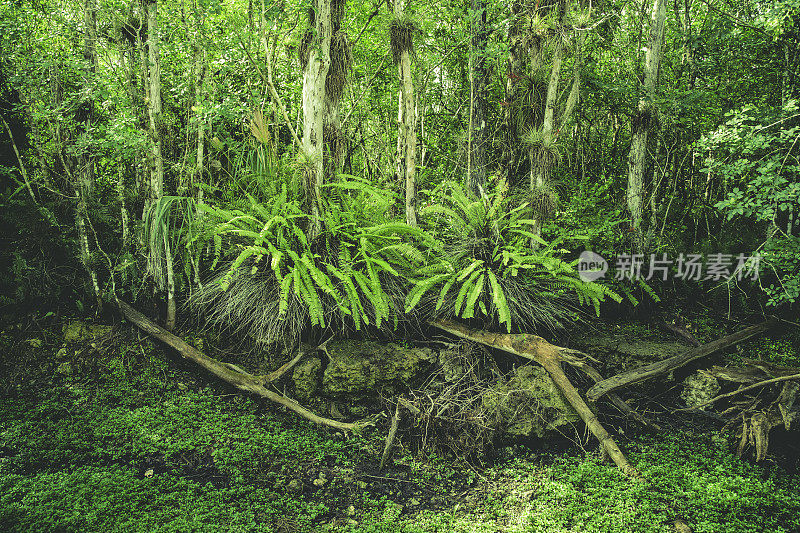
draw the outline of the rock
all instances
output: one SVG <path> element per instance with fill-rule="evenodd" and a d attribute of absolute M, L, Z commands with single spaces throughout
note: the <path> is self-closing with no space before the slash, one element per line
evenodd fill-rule
<path fill-rule="evenodd" d="M 65 359 L 71 356 L 71 355 L 66 347 L 63 347 L 55 354 L 55 358 L 58 360 Z"/>
<path fill-rule="evenodd" d="M 327 480 L 322 478 L 318 478 L 314 480 L 313 479 L 313 484 L 318 487 L 321 487 L 327 483 Z"/>
<path fill-rule="evenodd" d="M 690 348 L 681 342 L 644 339 L 630 339 L 624 335 L 602 334 L 591 335 L 573 339 L 574 346 L 604 361 L 624 367 L 628 367 L 660 360 L 680 354 Z"/>
<path fill-rule="evenodd" d="M 392 392 L 396 387 L 409 384 L 420 371 L 424 363 L 432 359 L 432 351 L 427 348 L 410 348 L 391 343 L 383 344 L 372 341 L 349 341 L 330 342 L 327 347 L 330 360 L 323 374 L 323 392 L 330 396 L 369 394 L 373 395 L 383 388 Z"/>
<path fill-rule="evenodd" d="M 439 353 L 439 363 L 442 369 L 444 380 L 449 383 L 457 382 L 466 373 L 466 369 L 464 367 L 464 359 L 460 355 L 458 350 L 444 350 Z"/>
<path fill-rule="evenodd" d="M 495 428 L 513 435 L 528 436 L 534 435 L 541 437 L 558 427 L 578 422 L 580 418 L 567 402 L 558 388 L 543 368 L 536 366 L 526 365 L 516 369 L 510 380 L 501 380 L 483 393 L 482 404 L 490 420 L 494 421 Z"/>
<path fill-rule="evenodd" d="M 56 372 L 64 376 L 71 376 L 73 372 L 72 365 L 68 362 L 62 362 L 57 368 Z"/>
<path fill-rule="evenodd" d="M 292 377 L 295 388 L 295 393 L 298 399 L 304 402 L 309 400 L 319 389 L 322 366 L 322 360 L 318 357 L 310 357 L 297 365 L 294 370 Z"/>
<path fill-rule="evenodd" d="M 43 344 L 43 343 L 42 339 L 36 338 L 32 338 L 34 339 L 29 339 L 25 342 L 33 348 L 41 348 Z"/>
<path fill-rule="evenodd" d="M 298 493 L 302 491 L 303 485 L 301 481 L 297 479 L 293 479 L 287 483 L 286 488 L 289 491 L 294 493 Z"/>
<path fill-rule="evenodd" d="M 684 387 L 680 397 L 685 401 L 687 407 L 695 407 L 700 405 L 717 396 L 721 389 L 721 387 L 716 377 L 709 372 L 700 369 L 698 372 L 687 377 L 684 381 Z"/>
<path fill-rule="evenodd" d="M 346 514 L 351 517 L 355 515 L 356 511 L 354 505 L 350 505 L 347 509 Z"/>
<path fill-rule="evenodd" d="M 364 490 L 368 488 L 368 483 L 364 481 L 358 481 L 357 480 L 356 485 L 359 489 Z"/>
<path fill-rule="evenodd" d="M 71 343 L 80 342 L 103 335 L 109 332 L 112 328 L 111 326 L 96 324 L 88 324 L 79 320 L 73 320 L 63 326 L 62 331 L 65 343 Z"/>

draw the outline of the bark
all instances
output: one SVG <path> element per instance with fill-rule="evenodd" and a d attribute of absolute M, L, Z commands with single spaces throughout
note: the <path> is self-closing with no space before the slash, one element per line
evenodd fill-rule
<path fill-rule="evenodd" d="M 471 0 L 473 23 L 470 56 L 470 123 L 469 127 L 467 189 L 478 197 L 485 188 L 486 178 L 486 145 L 488 138 L 486 119 L 487 104 L 486 99 L 486 92 L 488 77 L 486 62 L 487 33 L 486 26 L 486 8 L 484 0 Z"/>
<path fill-rule="evenodd" d="M 324 140 L 323 135 L 325 111 L 325 84 L 330 65 L 330 47 L 332 35 L 332 17 L 330 0 L 314 0 L 312 9 L 314 14 L 310 40 L 306 50 L 308 54 L 303 74 L 303 94 L 302 98 L 303 120 L 302 152 L 305 158 L 306 186 L 312 217 L 312 227 L 310 233 L 313 238 L 323 230 L 320 211 L 321 189 L 324 178 Z"/>
<path fill-rule="evenodd" d="M 234 365 L 222 363 L 204 354 L 178 337 L 157 325 L 123 301 L 118 300 L 117 304 L 124 317 L 143 331 L 178 351 L 182 357 L 191 361 L 200 366 L 212 374 L 242 391 L 252 393 L 270 400 L 291 410 L 314 423 L 328 426 L 342 430 L 357 430 L 368 422 L 346 423 L 321 417 L 308 410 L 292 399 L 268 389 L 264 385 L 269 381 L 261 376 L 256 376 L 245 372 Z"/>
<path fill-rule="evenodd" d="M 524 78 L 525 60 L 523 21 L 523 4 L 521 0 L 512 0 L 510 7 L 511 15 L 508 32 L 509 50 L 507 75 L 504 108 L 504 119 L 505 141 L 502 158 L 507 180 L 512 183 L 517 173 L 523 152 L 519 148 L 519 131 L 517 119 L 514 115 L 514 105 L 519 97 L 521 84 Z"/>
<path fill-rule="evenodd" d="M 643 230 L 644 176 L 646 161 L 646 148 L 649 129 L 656 111 L 654 103 L 656 85 L 661 58 L 666 14 L 665 0 L 654 0 L 651 17 L 651 22 L 645 59 L 644 80 L 633 125 L 632 139 L 628 159 L 628 175 L 626 199 L 633 230 L 634 246 L 637 252 L 642 253 L 647 246 Z"/>
<path fill-rule="evenodd" d="M 688 364 L 693 361 L 707 356 L 734 345 L 766 331 L 776 325 L 779 321 L 773 317 L 768 320 L 735 333 L 701 346 L 690 349 L 681 354 L 610 377 L 594 385 L 587 393 L 587 398 L 591 401 L 595 401 L 604 395 L 621 388 L 664 374 Z"/>
<path fill-rule="evenodd" d="M 164 195 L 164 165 L 162 149 L 162 122 L 161 77 L 159 42 L 158 5 L 156 0 L 145 0 L 145 7 L 147 18 L 147 71 L 146 96 L 148 116 L 149 156 L 149 186 L 143 213 L 143 218 L 148 216 L 151 209 Z M 175 281 L 171 246 L 168 237 L 149 244 L 157 246 L 163 246 L 165 279 L 156 279 L 157 283 L 166 290 L 167 294 L 165 327 L 170 330 L 174 328 L 176 320 Z"/>
<path fill-rule="evenodd" d="M 102 308 L 102 297 L 97 274 L 91 264 L 91 259 L 88 234 L 88 198 L 92 194 L 94 186 L 94 159 L 91 148 L 83 148 L 78 159 L 78 167 L 74 175 L 75 179 L 74 187 L 77 198 L 75 220 L 78 236 L 81 261 L 89 276 L 98 309 Z M 97 62 L 96 54 L 97 26 L 96 16 L 97 10 L 95 0 L 85 0 L 84 7 L 84 44 L 83 48 L 84 70 L 84 84 L 86 95 L 78 110 L 78 118 L 81 123 L 82 135 L 88 136 L 94 119 L 94 108 L 91 91 Z"/>
<path fill-rule="evenodd" d="M 417 226 L 416 199 L 416 147 L 417 143 L 416 130 L 416 106 L 413 77 L 411 69 L 411 50 L 403 49 L 401 53 L 398 69 L 400 84 L 399 109 L 398 116 L 400 120 L 400 130 L 399 134 L 402 139 L 398 144 L 402 150 L 398 157 L 402 171 L 400 175 L 405 187 L 405 211 L 406 223 L 413 226 Z M 396 17 L 402 19 L 405 7 L 405 0 L 395 0 L 394 11 Z"/>
<path fill-rule="evenodd" d="M 609 456 L 623 473 L 632 477 L 639 477 L 639 473 L 627 460 L 624 454 L 607 431 L 602 425 L 563 372 L 561 364 L 565 357 L 569 357 L 574 351 L 553 345 L 538 336 L 522 334 L 499 334 L 478 330 L 472 330 L 455 322 L 440 319 L 429 323 L 435 327 L 459 337 L 511 353 L 536 362 L 544 368 L 562 393 L 600 443 L 601 447 Z"/>

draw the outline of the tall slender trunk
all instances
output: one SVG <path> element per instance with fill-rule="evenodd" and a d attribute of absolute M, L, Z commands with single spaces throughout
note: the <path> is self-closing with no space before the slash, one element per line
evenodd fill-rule
<path fill-rule="evenodd" d="M 411 54 L 413 50 L 413 26 L 404 19 L 406 0 L 395 0 L 394 4 L 395 26 L 397 33 L 401 38 L 392 44 L 397 62 L 400 87 L 398 119 L 400 119 L 399 134 L 402 139 L 398 144 L 401 149 L 398 166 L 401 170 L 400 176 L 404 183 L 405 189 L 405 211 L 406 223 L 413 226 L 417 225 L 416 205 L 417 201 L 416 192 L 416 102 L 414 92 L 413 75 L 411 69 Z"/>
<path fill-rule="evenodd" d="M 550 8 L 556 11 L 556 22 L 552 32 L 553 50 L 542 119 L 538 142 L 529 147 L 530 171 L 530 187 L 535 201 L 533 217 L 534 223 L 532 230 L 533 235 L 539 236 L 545 218 L 550 215 L 553 202 L 552 194 L 548 186 L 552 169 L 558 159 L 555 144 L 557 133 L 565 122 L 566 116 L 562 115 L 561 120 L 556 116 L 564 52 L 564 22 L 568 6 L 567 0 L 559 0 Z M 534 69 L 542 60 L 542 48 L 539 44 L 531 49 L 531 64 Z M 567 108 L 570 113 L 576 104 L 579 91 L 579 78 L 578 85 L 574 85 L 570 95 L 572 102 L 568 102 Z M 532 239 L 532 246 L 538 246 L 536 239 Z"/>
<path fill-rule="evenodd" d="M 504 107 L 504 123 L 505 137 L 502 157 L 502 161 L 507 181 L 512 182 L 517 173 L 522 152 L 519 148 L 520 129 L 515 111 L 515 104 L 518 99 L 522 83 L 525 78 L 524 72 L 525 64 L 525 44 L 523 6 L 522 0 L 512 0 L 510 8 L 511 14 L 508 30 L 509 52 L 507 61 L 508 67 Z"/>
<path fill-rule="evenodd" d="M 666 14 L 665 0 L 654 0 L 651 16 L 651 22 L 645 59 L 644 80 L 633 125 L 632 139 L 628 160 L 627 204 L 630 215 L 634 241 L 634 248 L 641 253 L 647 246 L 643 225 L 644 177 L 648 132 L 656 110 L 654 103 L 657 78 L 661 58 Z"/>
<path fill-rule="evenodd" d="M 330 48 L 332 36 L 331 0 L 314 0 L 310 13 L 311 17 L 309 30 L 306 36 L 308 40 L 305 48 L 307 55 L 304 59 L 302 108 L 303 112 L 303 124 L 302 149 L 305 160 L 306 187 L 312 216 L 312 226 L 310 232 L 313 238 L 321 233 L 322 225 L 320 209 L 321 199 L 321 189 L 324 178 L 324 146 L 325 86 L 330 63 Z"/>
<path fill-rule="evenodd" d="M 163 125 L 162 112 L 158 14 L 158 5 L 156 0 L 145 0 L 147 19 L 147 57 L 148 77 L 147 103 L 149 123 L 149 161 L 150 165 L 149 188 L 144 208 L 143 216 L 149 216 L 149 212 L 164 195 L 164 164 L 162 150 L 162 129 Z M 164 236 L 149 244 L 163 247 L 164 254 L 163 258 L 166 281 L 159 277 L 158 283 L 163 285 L 167 293 L 167 302 L 165 326 L 168 330 L 174 329 L 176 318 L 175 281 L 172 253 L 168 229 L 158 230 Z"/>
<path fill-rule="evenodd" d="M 102 308 L 102 298 L 97 275 L 91 263 L 91 258 L 88 233 L 88 199 L 92 194 L 94 186 L 94 158 L 91 148 L 85 148 L 78 157 L 74 187 L 77 198 L 75 217 L 76 228 L 78 235 L 80 254 L 81 260 L 89 276 L 98 309 Z M 95 0 L 85 0 L 84 7 L 84 36 L 83 57 L 84 63 L 83 82 L 86 95 L 78 109 L 78 119 L 81 124 L 81 135 L 89 136 L 94 118 L 94 111 L 92 87 L 96 70 L 96 55 L 97 25 L 96 18 L 97 8 Z"/>
<path fill-rule="evenodd" d="M 472 33 L 470 55 L 470 115 L 468 153 L 468 178 L 467 189 L 478 195 L 485 188 L 486 176 L 486 145 L 487 141 L 486 116 L 486 87 L 487 83 L 486 54 L 487 37 L 486 24 L 486 8 L 483 0 L 472 0 Z"/>

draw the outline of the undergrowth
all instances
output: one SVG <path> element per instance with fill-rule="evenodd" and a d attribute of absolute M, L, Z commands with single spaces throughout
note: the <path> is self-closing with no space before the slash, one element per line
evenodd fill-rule
<path fill-rule="evenodd" d="M 792 532 L 800 529 L 800 493 L 797 476 L 737 460 L 725 441 L 680 434 L 628 440 L 621 443 L 645 481 L 629 481 L 594 455 L 542 455 L 516 448 L 496 451 L 503 459 L 479 470 L 436 454 L 400 452 L 387 473 L 375 471 L 386 427 L 345 439 L 204 380 L 149 345 L 127 336 L 121 345 L 100 356 L 66 359 L 58 345 L 23 342 L 26 350 L 36 350 L 51 362 L 5 390 L 0 400 L 0 531 L 84 531 L 447 532 L 672 532 L 674 519 L 684 519 L 695 532 Z M 4 340 L 3 346 L 20 348 Z M 76 351 L 68 344 L 67 355 Z"/>

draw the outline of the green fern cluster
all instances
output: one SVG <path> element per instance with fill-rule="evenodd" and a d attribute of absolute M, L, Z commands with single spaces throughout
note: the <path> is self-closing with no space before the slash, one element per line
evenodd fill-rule
<path fill-rule="evenodd" d="M 286 190 L 266 205 L 251 198 L 250 208 L 246 211 L 204 206 L 204 210 L 212 222 L 200 238 L 214 242 L 215 265 L 220 259 L 232 257 L 228 266 L 194 301 L 210 309 L 211 320 L 244 329 L 256 339 L 273 340 L 295 340 L 307 326 L 320 329 L 350 326 L 358 330 L 368 326 L 381 328 L 390 323 L 396 326 L 401 310 L 402 287 L 407 273 L 424 266 L 435 243 L 421 230 L 399 222 L 365 225 L 363 215 L 370 205 L 381 201 L 383 192 L 355 179 L 328 185 L 328 201 L 323 207 L 324 231 L 312 239 L 307 231 L 308 219 L 297 202 L 291 199 Z M 228 245 L 226 254 L 222 247 L 226 241 Z"/>
<path fill-rule="evenodd" d="M 574 303 L 593 306 L 598 314 L 600 304 L 606 296 L 618 301 L 622 298 L 602 284 L 584 282 L 578 276 L 575 266 L 578 261 L 568 262 L 560 257 L 566 250 L 558 249 L 558 240 L 548 244 L 531 231 L 535 223 L 526 217 L 530 210 L 526 203 L 512 208 L 505 182 L 500 182 L 490 193 L 478 198 L 469 197 L 459 185 L 449 184 L 439 190 L 439 203 L 425 209 L 421 212 L 438 227 L 447 250 L 441 260 L 418 272 L 413 287 L 406 298 L 406 313 L 417 307 L 426 299 L 436 314 L 467 320 L 478 318 L 511 331 L 513 325 L 525 329 L 534 329 L 542 325 L 548 328 L 560 327 L 574 316 Z M 536 249 L 529 246 L 532 240 L 541 244 Z"/>

